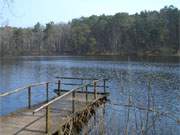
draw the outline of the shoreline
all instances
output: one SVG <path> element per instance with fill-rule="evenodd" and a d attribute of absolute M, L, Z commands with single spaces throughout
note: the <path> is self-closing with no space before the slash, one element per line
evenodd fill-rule
<path fill-rule="evenodd" d="M 60 55 L 22 55 L 8 56 L 9 55 L 1 57 L 0 55 L 0 58 L 12 58 L 16 57 L 14 58 L 21 57 L 105 57 L 103 56 L 108 57 L 179 57 L 180 59 L 180 54 L 168 55 L 148 55 L 144 54 L 140 55 L 136 54 L 132 54 L 128 55 L 128 54 L 123 55 L 109 54 L 102 54 L 96 55 L 94 54 L 90 55 L 92 54 L 82 55 L 84 54 L 80 55 L 67 54 L 64 54 Z"/>

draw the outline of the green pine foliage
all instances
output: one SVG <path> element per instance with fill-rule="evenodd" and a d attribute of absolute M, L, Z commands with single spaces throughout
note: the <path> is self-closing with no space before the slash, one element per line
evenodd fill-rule
<path fill-rule="evenodd" d="M 143 11 L 130 16 L 128 13 L 118 13 L 114 15 L 110 16 L 103 15 L 99 16 L 93 15 L 89 17 L 83 17 L 76 19 L 74 19 L 70 22 L 66 24 L 66 23 L 55 24 L 53 21 L 43 26 L 38 22 L 33 28 L 23 28 L 1 27 L 0 30 L 0 56 L 30 55 L 96 55 L 160 55 L 158 56 L 165 55 L 167 56 L 172 55 L 178 55 L 180 51 L 180 10 L 173 6 L 167 6 L 158 11 Z"/>

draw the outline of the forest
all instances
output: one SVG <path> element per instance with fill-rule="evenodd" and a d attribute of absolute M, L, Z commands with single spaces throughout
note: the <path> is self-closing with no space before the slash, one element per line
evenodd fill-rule
<path fill-rule="evenodd" d="M 89 17 L 83 17 L 75 19 L 67 23 L 58 23 L 50 22 L 43 26 L 39 22 L 32 27 L 28 28 L 18 28 L 14 27 L 6 26 L 0 28 L 0 57 L 9 56 L 21 56 L 60 55 L 127 55 L 150 56 L 171 56 L 180 55 L 180 10 L 172 5 L 170 6 L 166 6 L 159 11 L 144 11 L 131 15 L 127 13 L 118 13 L 114 15 L 93 15 Z"/>

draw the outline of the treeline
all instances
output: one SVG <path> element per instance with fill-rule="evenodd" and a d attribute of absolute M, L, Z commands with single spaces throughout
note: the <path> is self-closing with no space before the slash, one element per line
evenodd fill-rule
<path fill-rule="evenodd" d="M 133 55 L 131 54 L 140 55 L 176 55 L 180 54 L 180 10 L 179 10 L 173 6 L 165 7 L 159 11 L 143 11 L 138 14 L 130 15 L 127 13 L 118 13 L 112 16 L 108 16 L 104 15 L 98 16 L 94 15 L 89 17 L 82 17 L 78 19 L 74 19 L 70 22 L 66 24 L 62 23 L 58 24 L 51 22 L 43 26 L 39 22 L 32 28 L 14 28 L 6 26 L 0 28 L 0 56 L 32 55 L 100 55 Z"/>

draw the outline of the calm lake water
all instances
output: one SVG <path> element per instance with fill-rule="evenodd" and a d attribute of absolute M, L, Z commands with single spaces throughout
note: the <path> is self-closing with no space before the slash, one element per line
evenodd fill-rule
<path fill-rule="evenodd" d="M 178 57 L 162 57 L 140 58 L 131 57 L 133 58 L 105 57 L 75 57 L 69 56 L 63 57 L 23 57 L 0 59 L 0 93 L 12 90 L 16 88 L 24 86 L 30 83 L 44 82 L 45 81 L 54 80 L 56 76 L 104 78 L 109 78 L 109 87 L 108 91 L 110 92 L 109 101 L 103 106 L 98 109 L 96 114 L 84 127 L 81 134 L 87 133 L 92 135 L 97 134 L 117 135 L 122 134 L 145 134 L 176 135 L 180 135 L 180 61 Z M 27 92 L 22 92 L 20 93 L 0 99 L 0 115 L 4 115 L 14 111 L 27 105 L 27 96 Z M 41 102 L 44 98 L 43 89 L 41 88 L 38 93 L 33 93 L 33 103 Z M 53 90 L 50 96 L 54 95 Z"/>

